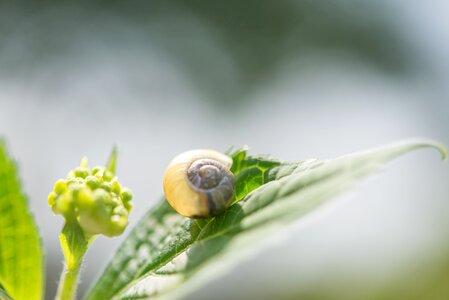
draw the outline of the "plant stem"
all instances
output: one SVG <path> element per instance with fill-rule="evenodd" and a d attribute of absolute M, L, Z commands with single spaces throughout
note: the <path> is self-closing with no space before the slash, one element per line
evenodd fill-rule
<path fill-rule="evenodd" d="M 76 288 L 77 286 L 77 281 L 80 268 L 80 263 L 75 269 L 71 270 L 70 271 L 65 263 L 64 269 L 61 275 L 61 279 L 59 284 L 58 291 L 56 297 L 57 300 L 66 300 L 75 299 Z"/>
<path fill-rule="evenodd" d="M 88 248 L 88 247 L 93 240 L 95 236 L 90 236 L 84 233 L 84 232 L 77 222 L 73 220 L 67 220 L 59 237 L 61 246 L 65 259 L 64 269 L 61 275 L 61 279 L 59 283 L 58 291 L 56 297 L 57 300 L 70 300 L 75 299 L 78 277 L 84 257 Z"/>

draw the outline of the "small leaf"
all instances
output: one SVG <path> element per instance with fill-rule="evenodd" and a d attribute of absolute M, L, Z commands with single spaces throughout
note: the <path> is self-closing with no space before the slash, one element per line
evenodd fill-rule
<path fill-rule="evenodd" d="M 235 165 L 231 168 L 240 184 L 236 186 L 236 193 L 241 199 L 220 216 L 205 220 L 190 220 L 174 212 L 164 199 L 158 206 L 147 213 L 120 247 L 103 274 L 87 296 L 88 299 L 138 299 L 150 297 L 171 298 L 179 298 L 196 289 L 255 251 L 260 251 L 275 234 L 286 225 L 313 211 L 320 206 L 350 188 L 362 178 L 374 172 L 385 162 L 414 149 L 424 147 L 437 148 L 445 159 L 448 151 L 440 144 L 424 140 L 413 140 L 370 151 L 346 156 L 332 160 L 312 160 L 293 162 L 280 162 L 261 157 L 247 157 L 245 148 L 231 153 Z"/>
<path fill-rule="evenodd" d="M 78 268 L 88 248 L 89 244 L 93 241 L 94 237 L 89 238 L 76 221 L 74 221 L 65 223 L 59 238 L 67 266 L 68 270 L 72 272 Z"/>
<path fill-rule="evenodd" d="M 281 165 L 281 162 L 260 156 L 258 157 L 247 157 L 247 148 L 242 148 L 229 154 L 233 159 L 233 163 L 231 167 L 231 170 L 236 177 L 236 201 L 240 200 L 247 194 L 270 180 L 267 176 L 269 170 L 276 166 Z"/>
<path fill-rule="evenodd" d="M 106 167 L 106 169 L 115 175 L 116 174 L 116 170 L 118 157 L 118 151 L 117 146 L 114 146 L 109 157 Z"/>
<path fill-rule="evenodd" d="M 44 267 L 41 241 L 38 232 L 36 225 L 28 209 L 27 201 L 21 189 L 21 185 L 18 177 L 15 164 L 8 156 L 4 142 L 0 139 L 0 283 L 3 287 L 4 291 L 0 293 L 0 298 L 4 297 L 8 300 L 7 296 L 3 295 L 6 291 L 11 298 L 18 300 L 22 299 L 26 300 L 41 299 L 43 295 L 44 277 Z"/>

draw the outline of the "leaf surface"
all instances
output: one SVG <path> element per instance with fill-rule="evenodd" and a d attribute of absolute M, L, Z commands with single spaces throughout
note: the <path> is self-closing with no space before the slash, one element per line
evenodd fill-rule
<path fill-rule="evenodd" d="M 44 274 L 44 266 L 42 246 L 37 227 L 32 216 L 29 211 L 26 198 L 22 191 L 16 165 L 9 157 L 6 148 L 5 144 L 0 138 L 0 283 L 3 289 L 0 289 L 0 296 L 8 299 L 7 295 L 14 299 L 18 300 L 22 299 L 26 300 L 41 299 L 43 296 Z"/>
<path fill-rule="evenodd" d="M 290 223 L 303 217 L 350 188 L 361 179 L 374 172 L 387 161 L 412 150 L 424 147 L 433 147 L 440 151 L 443 158 L 447 157 L 446 147 L 432 141 L 424 140 L 410 140 L 378 149 L 346 156 L 331 160 L 311 160 L 292 162 L 283 162 L 264 157 L 247 156 L 246 148 L 231 152 L 233 163 L 232 170 L 236 177 L 236 202 L 224 214 L 205 220 L 192 220 L 177 214 L 163 198 L 160 203 L 146 214 L 122 244 L 102 275 L 87 295 L 87 299 L 143 299 L 148 297 L 169 299 L 182 297 L 205 284 L 246 257 L 261 249 Z"/>

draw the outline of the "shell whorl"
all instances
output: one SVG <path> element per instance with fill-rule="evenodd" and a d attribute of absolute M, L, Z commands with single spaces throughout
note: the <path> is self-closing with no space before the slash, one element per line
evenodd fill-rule
<path fill-rule="evenodd" d="M 167 199 L 171 206 L 181 214 L 188 217 L 195 218 L 203 218 L 213 216 L 221 213 L 227 208 L 234 198 L 234 190 L 235 180 L 230 168 L 232 161 L 228 156 L 212 150 L 193 150 L 184 153 L 178 156 L 171 162 L 166 171 L 164 177 L 164 191 Z"/>

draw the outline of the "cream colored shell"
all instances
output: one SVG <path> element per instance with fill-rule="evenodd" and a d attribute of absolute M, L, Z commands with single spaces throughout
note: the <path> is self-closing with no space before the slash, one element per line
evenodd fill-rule
<path fill-rule="evenodd" d="M 187 170 L 194 161 L 201 159 L 212 159 L 222 164 L 225 168 L 229 169 L 232 164 L 232 159 L 226 155 L 213 150 L 192 150 L 183 153 L 174 158 L 166 169 L 164 176 L 164 193 L 170 205 L 179 213 L 184 216 L 193 218 L 200 217 L 208 217 L 210 214 L 206 195 L 193 189 L 186 176 Z"/>

